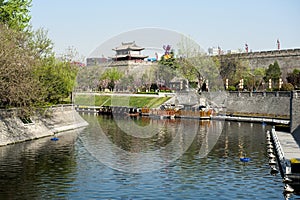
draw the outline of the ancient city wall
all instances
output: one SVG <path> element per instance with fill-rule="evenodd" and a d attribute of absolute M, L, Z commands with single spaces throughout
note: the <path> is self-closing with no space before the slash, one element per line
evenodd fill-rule
<path fill-rule="evenodd" d="M 235 54 L 231 54 L 229 58 L 236 59 L 234 58 L 248 60 L 251 68 L 252 69 L 259 67 L 267 68 L 270 64 L 272 64 L 276 61 L 277 61 L 282 71 L 282 77 L 285 78 L 288 72 L 290 72 L 295 68 L 300 68 L 300 49 L 289 49 L 285 50 L 280 50 L 268 51 L 254 52 Z M 221 55 L 220 57 L 221 61 L 226 57 L 227 59 L 229 55 Z"/>

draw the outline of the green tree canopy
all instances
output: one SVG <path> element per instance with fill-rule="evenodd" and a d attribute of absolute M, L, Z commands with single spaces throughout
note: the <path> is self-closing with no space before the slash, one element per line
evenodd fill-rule
<path fill-rule="evenodd" d="M 273 62 L 275 63 L 269 65 L 269 66 L 266 70 L 266 80 L 272 79 L 273 80 L 278 79 L 280 78 L 282 73 L 279 65 L 277 61 Z"/>
<path fill-rule="evenodd" d="M 118 68 L 112 67 L 114 68 L 110 68 L 104 71 L 105 72 L 101 75 L 100 80 L 101 81 L 106 81 L 107 83 L 107 88 L 111 90 L 111 91 L 114 90 L 115 85 L 117 82 L 118 81 L 122 78 L 124 74 L 117 69 Z"/>
<path fill-rule="evenodd" d="M 278 87 L 279 82 L 279 78 L 280 78 L 282 73 L 279 65 L 277 61 L 273 62 L 275 63 L 269 65 L 269 66 L 266 70 L 266 72 L 265 81 L 268 82 L 270 78 L 272 81 L 272 87 L 275 88 L 273 87 Z"/>
<path fill-rule="evenodd" d="M 29 115 L 33 107 L 39 106 L 43 106 L 47 103 L 58 103 L 70 94 L 74 86 L 78 67 L 74 65 L 69 61 L 55 59 L 52 49 L 52 43 L 43 31 L 31 32 L 25 32 L 17 31 L 6 26 L 0 24 L 0 92 L 0 106 L 8 108 L 11 107 L 18 107 L 22 115 Z"/>
<path fill-rule="evenodd" d="M 244 87 L 251 87 L 251 77 L 250 72 L 249 61 L 247 60 L 242 60 L 238 58 L 233 55 L 225 55 L 220 62 L 220 74 L 223 80 L 228 79 L 228 85 L 238 87 L 238 83 L 239 84 L 241 79 L 243 79 L 244 83 Z"/>
<path fill-rule="evenodd" d="M 294 69 L 292 73 L 288 73 L 287 76 L 287 78 L 286 78 L 289 84 L 290 82 L 294 87 L 295 89 L 299 89 L 300 87 L 300 70 L 298 69 Z"/>
<path fill-rule="evenodd" d="M 28 33 L 30 36 L 30 41 L 29 41 L 31 49 L 32 50 L 35 57 L 35 58 L 40 59 L 42 59 L 55 56 L 54 55 L 53 47 L 53 43 L 48 37 L 48 31 L 42 28 L 40 28 L 35 31 L 31 31 Z"/>
<path fill-rule="evenodd" d="M 254 77 L 253 75 L 254 83 L 254 88 L 252 88 L 256 90 L 256 91 L 260 90 L 260 88 L 261 87 L 264 80 L 265 75 L 266 71 L 264 68 L 260 67 L 259 67 L 255 69 L 253 73 Z M 261 88 L 262 89 L 263 89 L 265 88 Z"/>
<path fill-rule="evenodd" d="M 159 64 L 160 64 L 169 68 L 173 70 L 176 70 L 179 66 L 175 57 L 174 51 L 172 50 L 168 55 L 164 55 L 160 57 L 162 58 L 159 60 Z"/>
<path fill-rule="evenodd" d="M 70 95 L 73 90 L 75 86 L 76 80 L 76 76 L 78 71 L 78 67 L 74 65 L 67 61 L 61 61 L 54 58 L 56 57 L 51 57 L 46 60 L 44 59 L 40 64 L 36 70 L 36 74 L 40 82 L 43 94 L 44 101 L 52 104 L 56 104 L 61 102 Z"/>
<path fill-rule="evenodd" d="M 0 0 L 0 22 L 1 22 L 6 25 L 10 28 L 20 31 L 22 31 L 26 28 L 28 27 L 31 18 L 29 9 L 31 6 L 31 0 Z"/>

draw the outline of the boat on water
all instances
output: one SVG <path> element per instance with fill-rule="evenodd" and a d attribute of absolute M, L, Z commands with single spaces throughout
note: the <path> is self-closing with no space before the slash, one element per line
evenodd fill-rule
<path fill-rule="evenodd" d="M 240 161 L 243 162 L 249 162 L 251 159 L 247 157 L 240 157 Z"/>
<path fill-rule="evenodd" d="M 140 115 L 140 113 L 138 112 L 134 112 L 136 113 L 124 113 L 128 116 L 135 117 Z"/>
<path fill-rule="evenodd" d="M 140 115 L 140 110 L 137 108 L 128 108 L 130 109 L 126 109 L 128 110 L 124 112 L 127 116 L 136 117 Z"/>
<path fill-rule="evenodd" d="M 163 118 L 185 118 L 200 119 L 204 120 L 205 119 L 210 119 L 213 114 L 215 113 L 213 109 L 205 107 L 206 106 L 197 106 L 183 105 L 165 104 L 167 105 L 163 105 L 158 109 L 141 108 L 141 115 L 146 116 L 155 116 Z"/>

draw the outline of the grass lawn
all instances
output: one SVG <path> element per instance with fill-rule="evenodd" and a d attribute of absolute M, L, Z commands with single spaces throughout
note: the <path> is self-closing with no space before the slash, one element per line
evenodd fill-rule
<path fill-rule="evenodd" d="M 169 97 L 143 97 L 127 96 L 129 97 L 123 96 L 109 96 L 103 95 L 99 96 L 89 95 L 77 95 L 75 98 L 75 103 L 76 105 L 85 106 L 119 106 L 136 107 L 140 108 L 145 107 L 154 108 L 159 106 L 171 98 Z"/>

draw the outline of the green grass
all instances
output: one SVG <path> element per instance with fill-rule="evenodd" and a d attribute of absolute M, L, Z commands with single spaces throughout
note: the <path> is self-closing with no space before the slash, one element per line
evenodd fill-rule
<path fill-rule="evenodd" d="M 136 107 L 140 108 L 145 107 L 153 108 L 157 107 L 165 102 L 171 98 L 169 97 L 140 97 L 112 96 L 114 97 L 102 95 L 101 96 L 87 95 L 77 95 L 75 98 L 75 104 L 82 106 L 121 106 Z"/>

